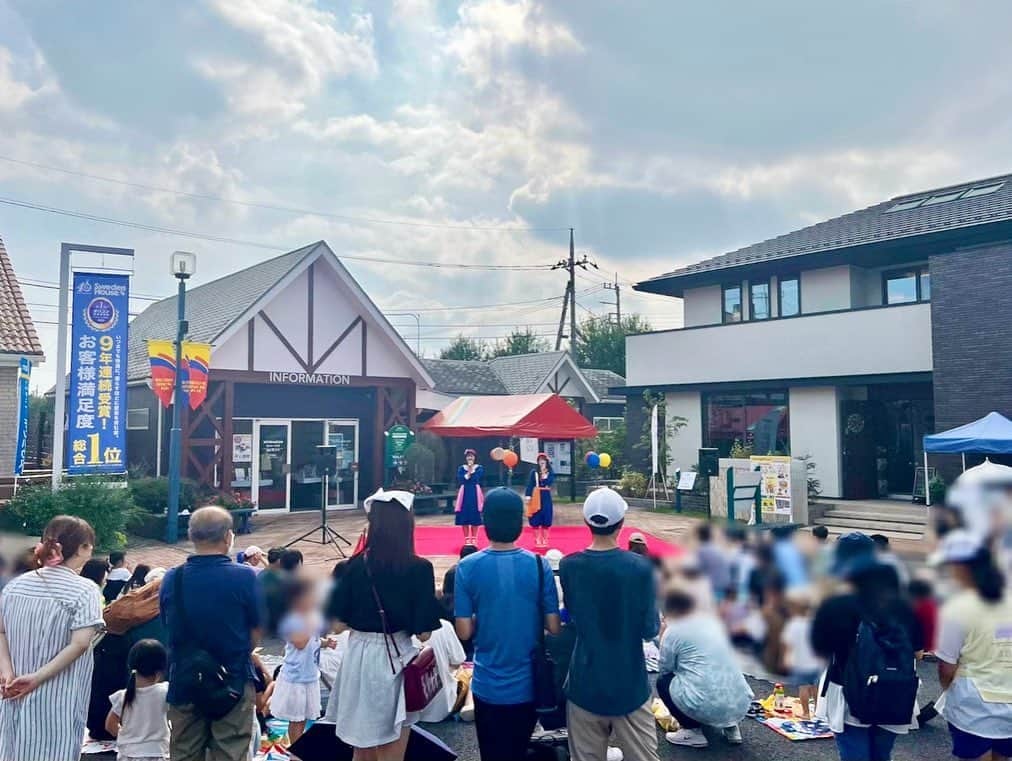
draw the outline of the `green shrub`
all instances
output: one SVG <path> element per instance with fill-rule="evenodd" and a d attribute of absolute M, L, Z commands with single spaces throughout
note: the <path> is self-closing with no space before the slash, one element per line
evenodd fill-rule
<path fill-rule="evenodd" d="M 620 493 L 627 497 L 645 497 L 649 482 L 644 474 L 632 471 L 626 471 L 622 476 L 617 487 Z"/>
<path fill-rule="evenodd" d="M 946 481 L 937 475 L 930 480 L 928 485 L 928 489 L 930 500 L 933 505 L 944 505 L 947 489 Z"/>
<path fill-rule="evenodd" d="M 22 489 L 9 505 L 9 510 L 19 523 L 20 529 L 29 535 L 40 536 L 47 523 L 56 515 L 66 514 L 85 519 L 95 530 L 97 548 L 101 550 L 119 549 L 126 544 L 125 529 L 137 512 L 128 489 L 109 486 L 106 482 L 96 479 L 74 479 L 55 492 L 48 486 L 33 486 Z"/>
<path fill-rule="evenodd" d="M 137 507 L 154 514 L 161 514 L 167 511 L 168 500 L 169 482 L 167 478 L 134 478 L 129 481 L 129 487 L 133 502 Z M 193 511 L 197 503 L 199 490 L 196 483 L 184 478 L 181 482 L 179 505 L 180 511 L 186 510 Z"/>

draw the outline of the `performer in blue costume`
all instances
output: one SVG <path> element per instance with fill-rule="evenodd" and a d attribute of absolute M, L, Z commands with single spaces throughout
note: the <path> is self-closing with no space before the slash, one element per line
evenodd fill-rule
<path fill-rule="evenodd" d="M 476 463 L 477 453 L 472 449 L 467 449 L 464 454 L 465 464 L 458 466 L 457 477 L 459 488 L 456 503 L 455 524 L 463 527 L 465 545 L 473 545 L 477 543 L 478 529 L 482 522 L 483 492 L 480 484 L 484 474 L 484 469 L 482 465 Z"/>
<path fill-rule="evenodd" d="M 551 466 L 550 458 L 544 453 L 538 453 L 536 466 L 531 472 L 526 489 L 527 514 L 530 526 L 534 528 L 535 536 L 535 546 L 539 548 L 547 548 L 549 543 L 549 534 L 553 521 L 553 505 L 551 488 L 555 480 L 555 473 Z"/>

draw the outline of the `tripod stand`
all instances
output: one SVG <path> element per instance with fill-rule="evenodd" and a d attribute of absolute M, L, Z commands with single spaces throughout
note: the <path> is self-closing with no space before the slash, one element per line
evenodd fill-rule
<path fill-rule="evenodd" d="M 351 546 L 350 541 L 327 524 L 327 499 L 329 491 L 329 472 L 325 471 L 322 484 L 321 511 L 321 524 L 289 542 L 283 547 L 287 548 L 299 542 L 304 541 L 316 543 L 323 545 L 332 544 L 342 558 L 347 558 L 346 554 L 338 542 Z M 321 538 L 317 539 L 309 538 L 319 530 Z"/>

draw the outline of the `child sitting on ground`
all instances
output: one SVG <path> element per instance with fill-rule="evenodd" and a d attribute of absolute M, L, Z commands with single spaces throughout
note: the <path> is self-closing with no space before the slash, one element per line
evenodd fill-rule
<path fill-rule="evenodd" d="M 110 695 L 111 709 L 106 719 L 106 730 L 117 739 L 118 751 L 118 761 L 131 761 L 161 759 L 168 761 L 170 733 L 167 717 L 167 699 L 168 683 L 163 680 L 167 666 L 167 651 L 159 641 L 152 639 L 145 639 L 137 642 L 130 650 L 127 659 L 130 675 L 126 688 Z"/>
<path fill-rule="evenodd" d="M 308 580 L 291 578 L 288 583 L 289 612 L 280 621 L 279 633 L 286 642 L 284 660 L 270 699 L 270 713 L 275 717 L 289 722 L 289 739 L 293 743 L 303 735 L 307 721 L 316 721 L 321 716 L 321 702 L 319 657 L 321 646 L 333 647 L 332 641 L 320 642 L 323 624 L 318 608 L 316 590 Z"/>

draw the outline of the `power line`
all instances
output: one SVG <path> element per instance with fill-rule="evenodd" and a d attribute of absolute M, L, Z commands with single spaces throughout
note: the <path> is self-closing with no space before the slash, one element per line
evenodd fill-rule
<path fill-rule="evenodd" d="M 234 204 L 246 207 L 307 216 L 312 216 L 349 222 L 410 227 L 475 231 L 506 232 L 560 232 L 568 230 L 568 227 L 519 227 L 460 225 L 402 220 L 394 220 L 334 213 L 302 208 L 276 205 L 198 193 L 118 179 L 55 166 L 22 160 L 0 155 L 0 160 L 33 168 L 57 172 L 86 179 L 100 181 L 138 189 L 167 193 L 200 200 Z"/>
<path fill-rule="evenodd" d="M 286 252 L 291 248 L 271 244 L 159 226 L 102 216 L 73 210 L 63 209 L 33 202 L 7 198 L 0 198 L 0 204 L 90 221 L 187 238 L 256 248 L 273 251 Z M 341 255 L 341 260 L 351 260 L 382 264 L 390 264 L 436 268 L 446 268 L 491 271 L 530 271 L 551 269 L 551 265 L 510 265 L 476 264 L 468 262 L 446 262 L 393 259 L 356 255 Z"/>

